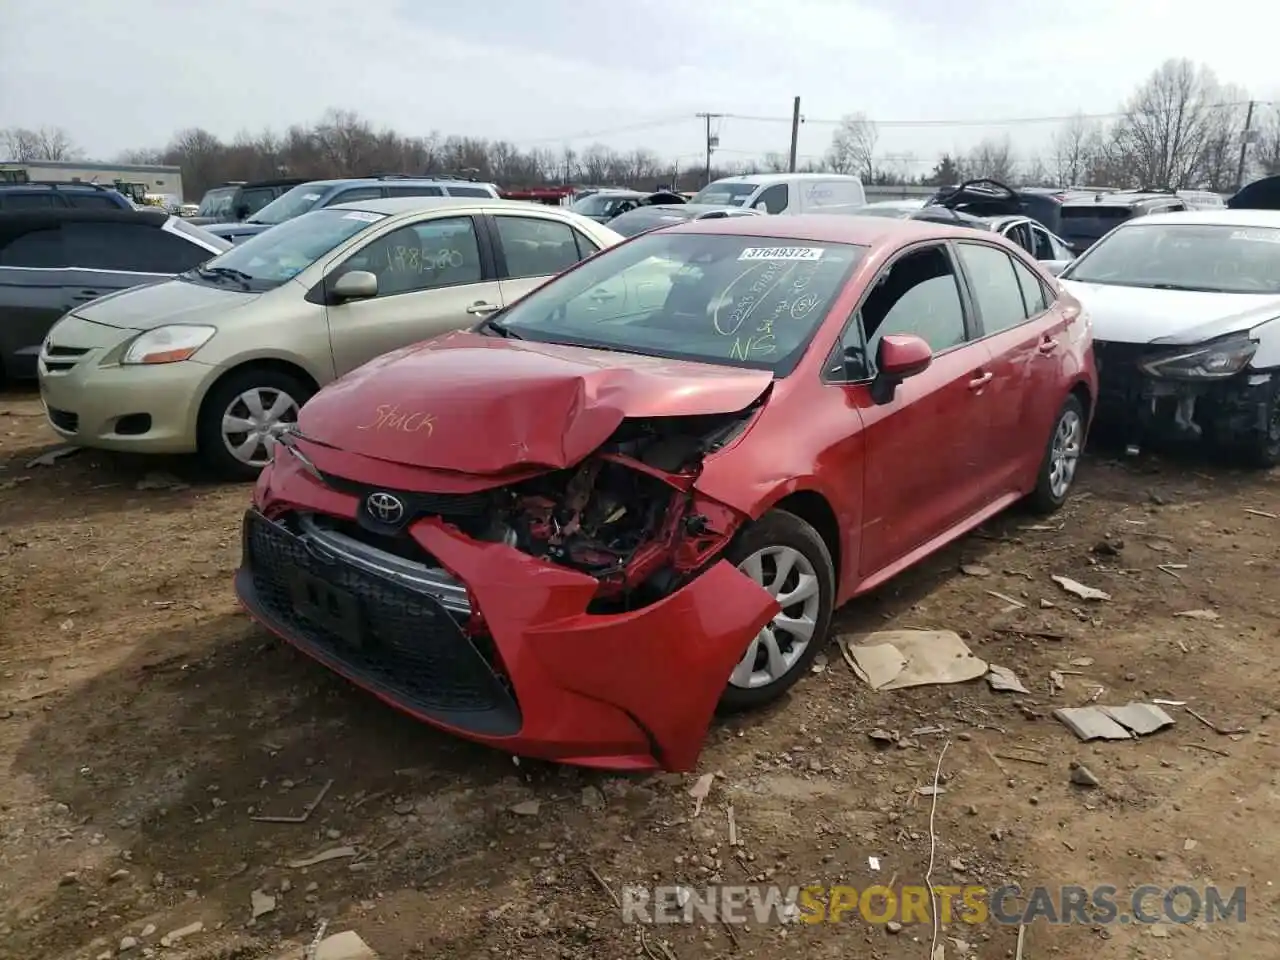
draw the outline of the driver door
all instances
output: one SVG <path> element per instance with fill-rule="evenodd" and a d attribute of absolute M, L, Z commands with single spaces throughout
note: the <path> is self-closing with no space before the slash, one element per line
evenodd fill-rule
<path fill-rule="evenodd" d="M 471 326 L 503 305 L 502 294 L 496 275 L 492 254 L 471 216 L 427 218 L 383 233 L 347 257 L 324 276 L 327 289 L 344 273 L 355 270 L 368 271 L 378 278 L 378 295 L 368 299 L 335 303 L 328 301 L 326 313 L 336 372 L 340 376 L 382 354 L 444 333 Z"/>

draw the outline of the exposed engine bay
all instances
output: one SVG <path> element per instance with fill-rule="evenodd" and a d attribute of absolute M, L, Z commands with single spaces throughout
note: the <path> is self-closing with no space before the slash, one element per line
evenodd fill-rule
<path fill-rule="evenodd" d="M 596 607 L 634 609 L 670 592 L 717 557 L 746 518 L 735 511 L 702 497 L 692 488 L 701 471 L 703 457 L 727 444 L 739 434 L 764 398 L 745 410 L 725 415 L 625 420 L 601 448 L 575 467 L 545 474 L 495 492 L 498 501 L 486 531 L 478 536 L 507 543 L 526 553 L 586 572 L 600 581 Z"/>

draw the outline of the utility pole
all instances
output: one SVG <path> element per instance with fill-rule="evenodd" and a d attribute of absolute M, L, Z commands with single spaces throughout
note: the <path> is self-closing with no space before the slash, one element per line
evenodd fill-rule
<path fill-rule="evenodd" d="M 719 145 L 719 137 L 712 135 L 712 120 L 721 118 L 724 114 L 706 112 L 702 112 L 695 115 L 706 120 L 706 148 L 705 185 L 711 182 L 711 164 L 713 149 Z"/>
<path fill-rule="evenodd" d="M 1250 140 L 1252 120 L 1256 101 L 1249 101 L 1245 122 L 1242 133 L 1236 180 L 1236 191 L 1240 190 L 1243 186 L 1243 182 L 1247 157 L 1247 150 Z"/>
<path fill-rule="evenodd" d="M 800 108 L 801 102 L 801 97 L 794 97 L 789 161 L 789 172 L 796 173 L 797 163 L 798 137 L 801 120 Z"/>

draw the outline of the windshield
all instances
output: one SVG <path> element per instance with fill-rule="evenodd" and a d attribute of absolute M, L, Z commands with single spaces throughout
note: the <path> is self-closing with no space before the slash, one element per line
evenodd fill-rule
<path fill-rule="evenodd" d="M 659 210 L 655 208 L 639 208 L 620 215 L 609 222 L 608 227 L 625 237 L 631 237 L 656 228 L 686 221 L 691 216 L 670 210 Z"/>
<path fill-rule="evenodd" d="M 208 191 L 202 199 L 197 215 L 203 217 L 215 217 L 229 214 L 231 201 L 235 188 L 231 188 L 219 188 Z"/>
<path fill-rule="evenodd" d="M 759 185 L 748 183 L 722 182 L 714 182 L 696 194 L 690 202 L 696 204 L 710 204 L 743 207 L 751 195 L 757 191 Z"/>
<path fill-rule="evenodd" d="M 636 197 L 599 194 L 594 194 L 577 201 L 570 206 L 571 211 L 590 217 L 607 216 L 613 216 L 625 208 L 634 207 L 638 201 Z"/>
<path fill-rule="evenodd" d="M 768 370 L 783 377 L 793 369 L 866 249 L 860 246 L 767 237 L 674 233 L 650 233 L 607 251 L 531 293 L 495 319 L 501 329 L 519 338 Z"/>
<path fill-rule="evenodd" d="M 1280 294 L 1280 228 L 1193 224 L 1134 223 L 1114 232 L 1094 246 L 1061 275 L 1063 279 L 1096 284 L 1243 294 Z"/>
<path fill-rule="evenodd" d="M 298 274 L 345 241 L 383 218 L 383 214 L 333 208 L 312 212 L 249 238 L 209 261 L 196 270 L 182 276 L 185 280 L 236 286 L 252 292 L 261 292 L 279 286 Z"/>
<path fill-rule="evenodd" d="M 279 224 L 299 216 L 313 209 L 322 196 L 324 187 L 316 183 L 308 183 L 292 188 L 258 211 L 248 222 L 270 224 Z"/>

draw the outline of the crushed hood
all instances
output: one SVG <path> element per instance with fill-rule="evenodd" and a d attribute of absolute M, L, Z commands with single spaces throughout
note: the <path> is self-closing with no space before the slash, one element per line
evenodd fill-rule
<path fill-rule="evenodd" d="M 577 463 L 599 447 L 626 418 L 728 414 L 746 408 L 768 388 L 773 378 L 768 371 L 741 369 L 459 332 L 382 356 L 323 389 L 302 409 L 298 429 L 312 441 L 359 455 L 423 468 L 489 476 L 533 467 L 562 468 Z"/>
<path fill-rule="evenodd" d="M 1087 283 L 1063 279 L 1060 285 L 1084 305 L 1093 320 L 1094 338 L 1099 341 L 1137 344 L 1154 343 L 1197 343 L 1234 332 L 1248 330 L 1259 323 L 1280 316 L 1280 296 L 1272 295 L 1176 291 Z"/>
<path fill-rule="evenodd" d="M 90 322 L 123 329 L 147 330 L 168 324 L 214 324 L 229 311 L 252 303 L 260 295 L 231 288 L 223 288 L 177 280 L 169 280 L 119 291 L 96 300 L 75 311 L 76 315 Z"/>

